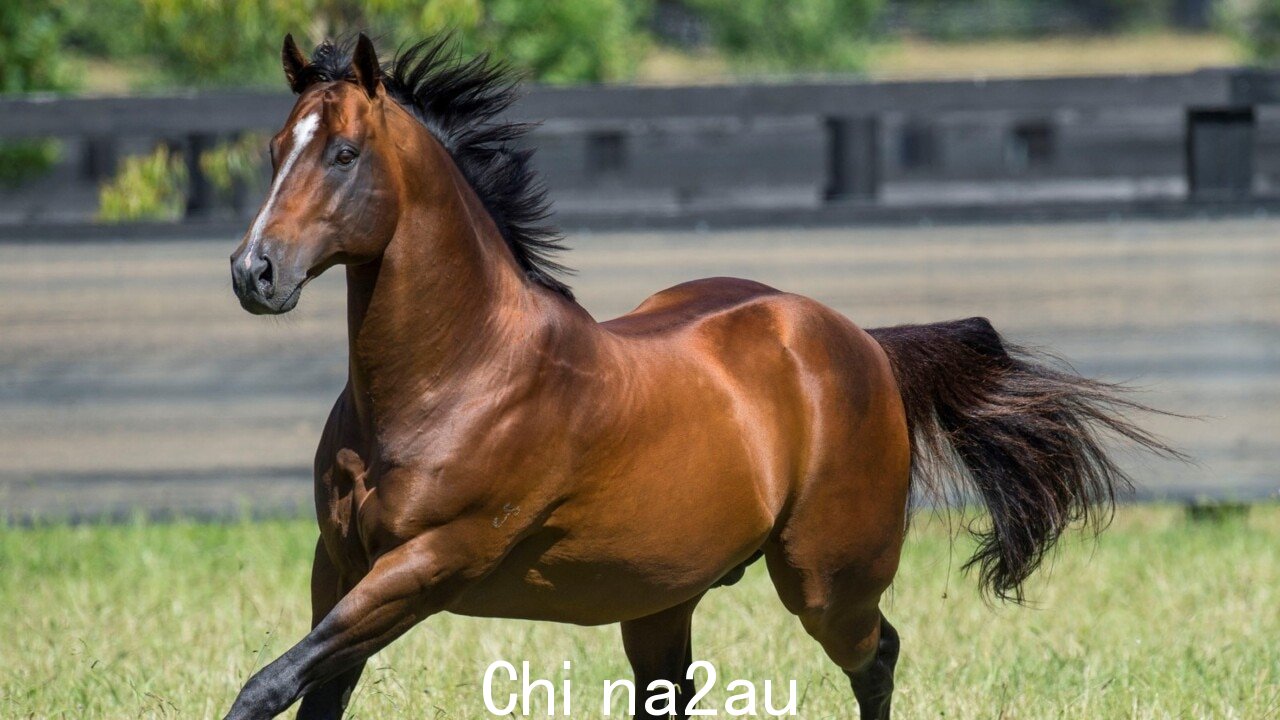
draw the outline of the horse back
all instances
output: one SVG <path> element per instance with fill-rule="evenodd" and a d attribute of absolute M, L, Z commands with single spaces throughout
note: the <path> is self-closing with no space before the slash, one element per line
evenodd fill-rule
<path fill-rule="evenodd" d="M 761 298 L 785 295 L 781 291 L 758 282 L 731 277 L 713 277 L 686 282 L 661 291 L 649 297 L 630 313 L 600 324 L 604 328 L 617 335 L 628 336 L 652 335 L 689 327 L 709 318 L 743 306 Z"/>

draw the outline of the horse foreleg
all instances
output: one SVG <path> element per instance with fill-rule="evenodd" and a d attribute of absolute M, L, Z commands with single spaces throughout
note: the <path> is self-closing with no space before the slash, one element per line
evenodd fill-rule
<path fill-rule="evenodd" d="M 365 667 L 365 662 L 361 661 L 305 694 L 302 700 L 297 716 L 298 720 L 340 720 L 349 702 L 351 695 Z M 322 540 L 318 540 L 311 578 L 312 617 L 312 628 L 316 628 L 353 586 L 353 581 L 344 578 L 332 560 Z"/>
<path fill-rule="evenodd" d="M 676 718 L 686 718 L 686 706 L 695 691 L 693 681 L 686 676 L 692 661 L 691 638 L 691 617 L 701 595 L 689 601 L 653 615 L 621 623 L 622 636 L 625 652 L 634 672 L 636 689 L 636 718 L 666 718 L 670 715 L 656 715 L 647 712 L 646 701 L 652 694 L 647 689 L 652 682 L 659 680 L 669 681 L 678 688 Z"/>
<path fill-rule="evenodd" d="M 283 712 L 301 696 L 317 691 L 340 676 L 352 680 L 347 674 L 420 621 L 441 609 L 446 604 L 439 589 L 447 574 L 422 543 L 411 541 L 380 557 L 366 576 L 347 593 L 304 639 L 253 676 L 239 693 L 225 720 L 267 720 Z"/>

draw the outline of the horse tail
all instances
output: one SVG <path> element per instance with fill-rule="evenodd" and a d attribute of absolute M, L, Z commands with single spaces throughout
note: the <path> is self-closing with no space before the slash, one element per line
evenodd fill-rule
<path fill-rule="evenodd" d="M 1123 387 L 1081 377 L 1054 359 L 1005 342 L 985 317 L 868 330 L 889 356 L 905 408 L 912 446 L 912 483 L 937 502 L 968 498 L 975 490 L 990 514 L 990 528 L 972 531 L 979 544 L 964 568 L 979 567 L 981 586 L 1002 599 L 1023 602 L 1022 583 L 1034 572 L 1066 528 L 1076 520 L 1099 533 L 1112 516 L 1117 494 L 1131 489 L 1131 482 L 1104 447 L 1104 435 L 1116 435 L 1156 454 L 1181 458 L 1181 454 L 1127 420 L 1126 413 L 1150 409 L 1125 398 Z"/>

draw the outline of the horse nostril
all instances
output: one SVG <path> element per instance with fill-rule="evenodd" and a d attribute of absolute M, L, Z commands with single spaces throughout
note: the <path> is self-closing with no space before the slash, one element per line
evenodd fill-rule
<path fill-rule="evenodd" d="M 262 267 L 258 275 L 257 280 L 258 288 L 262 294 L 269 297 L 272 293 L 274 288 L 274 273 L 272 261 L 266 256 L 261 257 Z"/>

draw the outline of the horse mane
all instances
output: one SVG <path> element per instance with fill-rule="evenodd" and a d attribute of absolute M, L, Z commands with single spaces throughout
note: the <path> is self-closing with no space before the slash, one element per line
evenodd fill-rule
<path fill-rule="evenodd" d="M 382 63 L 382 83 L 386 93 L 418 119 L 448 151 L 490 215 L 522 270 L 530 280 L 572 300 L 574 294 L 558 275 L 573 272 L 554 258 L 565 249 L 559 232 L 549 224 L 550 204 L 546 189 L 531 166 L 532 149 L 515 147 L 533 125 L 503 120 L 497 117 L 518 99 L 519 80 L 508 65 L 492 60 L 487 53 L 464 60 L 451 36 L 444 33 L 402 48 L 390 62 Z M 315 49 L 310 62 L 299 78 L 299 88 L 326 81 L 357 81 L 351 63 L 354 42 L 326 40 Z"/>

